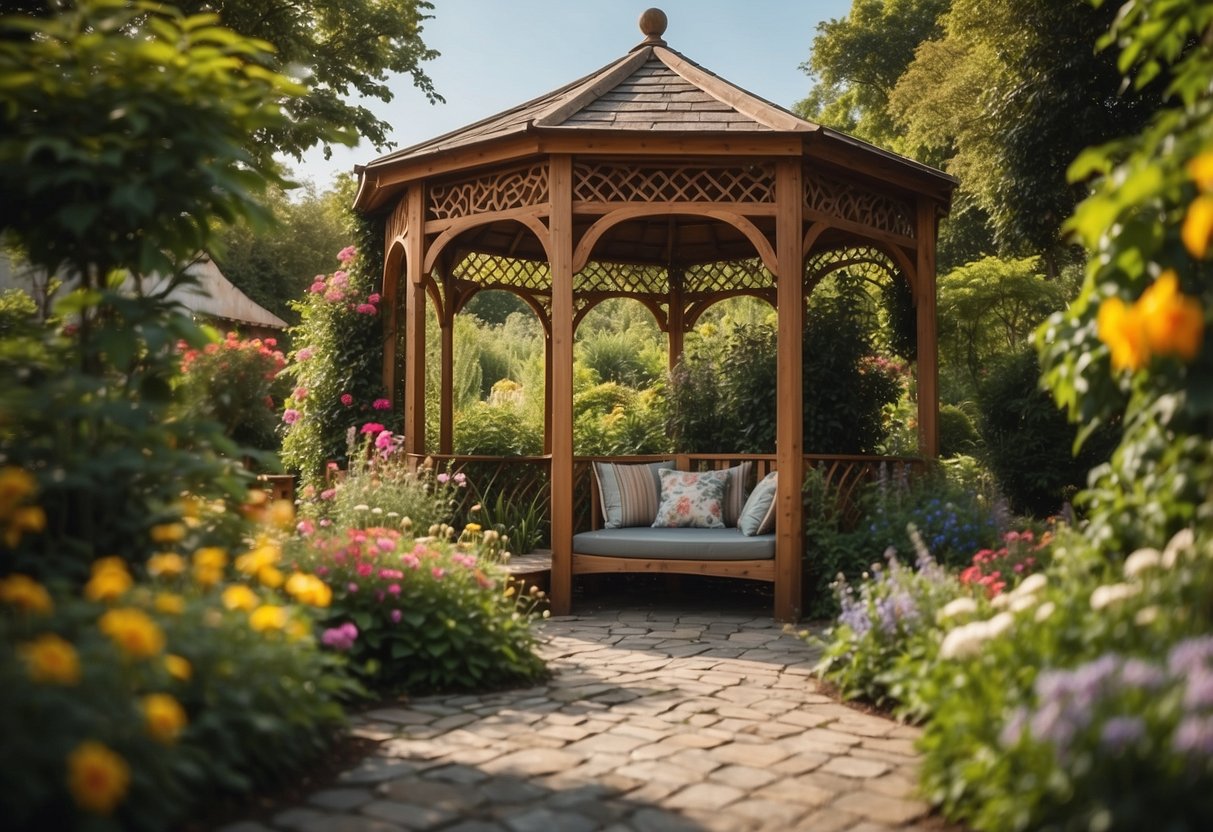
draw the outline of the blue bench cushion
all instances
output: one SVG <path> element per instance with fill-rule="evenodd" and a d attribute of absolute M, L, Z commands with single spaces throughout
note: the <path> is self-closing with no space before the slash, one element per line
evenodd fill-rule
<path fill-rule="evenodd" d="M 765 560 L 775 558 L 775 534 L 745 536 L 736 528 L 631 528 L 607 529 L 580 533 L 573 537 L 573 552 L 578 554 L 653 559 L 692 560 Z"/>

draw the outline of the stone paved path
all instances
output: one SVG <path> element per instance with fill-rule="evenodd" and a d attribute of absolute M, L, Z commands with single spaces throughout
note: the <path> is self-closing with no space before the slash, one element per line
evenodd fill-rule
<path fill-rule="evenodd" d="M 311 795 L 306 804 L 277 813 L 269 826 L 248 821 L 227 826 L 222 832 L 396 832 L 400 830 L 441 830 L 445 832 L 627 832 L 789 830 L 821 832 L 949 829 L 914 798 L 916 730 L 839 704 L 822 694 L 810 674 L 815 651 L 764 616 L 634 609 L 553 619 L 544 625 L 545 653 L 555 674 L 547 684 L 483 696 L 431 697 L 365 713 L 354 731 L 379 743 L 377 752 L 340 777 L 338 785 Z"/>

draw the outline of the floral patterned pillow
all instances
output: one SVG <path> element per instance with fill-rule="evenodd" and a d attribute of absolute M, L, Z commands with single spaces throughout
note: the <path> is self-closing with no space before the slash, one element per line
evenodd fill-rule
<path fill-rule="evenodd" d="M 652 527 L 677 527 L 724 528 L 723 515 L 723 504 L 729 475 L 724 471 L 713 471 L 694 473 L 661 468 L 659 472 L 661 483 L 661 501 Z"/>

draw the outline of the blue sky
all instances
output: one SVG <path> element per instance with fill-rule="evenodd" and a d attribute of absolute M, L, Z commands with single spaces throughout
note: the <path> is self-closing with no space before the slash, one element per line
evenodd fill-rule
<path fill-rule="evenodd" d="M 392 83 L 395 99 L 387 104 L 373 99 L 366 106 L 394 126 L 391 139 L 403 148 L 471 123 L 559 87 L 615 60 L 643 39 L 636 21 L 653 0 L 433 0 L 435 9 L 422 34 L 427 45 L 443 54 L 426 66 L 446 104 L 430 105 L 405 76 Z M 656 0 L 670 19 L 665 38 L 672 48 L 737 85 L 787 108 L 806 95 L 810 81 L 798 67 L 807 60 L 818 21 L 846 16 L 851 0 Z M 327 162 L 318 148 L 306 156 L 302 164 L 292 164 L 296 174 L 326 188 L 334 176 L 381 155 L 365 143 L 353 149 L 337 147 Z"/>

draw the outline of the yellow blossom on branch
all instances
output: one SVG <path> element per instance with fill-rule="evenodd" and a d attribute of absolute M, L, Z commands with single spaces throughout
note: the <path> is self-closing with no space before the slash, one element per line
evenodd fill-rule
<path fill-rule="evenodd" d="M 238 610 L 251 611 L 257 608 L 260 603 L 260 599 L 256 593 L 247 586 L 239 584 L 227 587 L 222 594 L 222 603 L 228 610 Z"/>
<path fill-rule="evenodd" d="M 326 608 L 331 604 L 332 590 L 322 579 L 313 575 L 296 572 L 287 580 L 285 588 L 288 594 L 299 603 L 322 608 Z"/>
<path fill-rule="evenodd" d="M 256 631 L 261 632 L 269 630 L 282 630 L 287 624 L 287 612 L 284 607 L 273 605 L 263 605 L 254 610 L 250 615 L 249 622 L 251 628 Z"/>
<path fill-rule="evenodd" d="M 1210 243 L 1213 238 L 1213 195 L 1206 194 L 1197 197 L 1188 207 L 1181 230 L 1181 238 L 1188 252 L 1196 259 L 1204 259 L 1207 255 Z"/>
<path fill-rule="evenodd" d="M 1188 173 L 1202 191 L 1213 191 L 1213 151 L 1206 151 L 1190 160 L 1187 166 Z"/>
<path fill-rule="evenodd" d="M 133 580 L 121 558 L 115 557 L 100 558 L 92 564 L 92 576 L 84 588 L 84 595 L 87 599 L 95 601 L 109 601 L 117 599 L 127 592 L 133 584 Z"/>
<path fill-rule="evenodd" d="M 21 468 L 13 466 L 0 467 L 0 519 L 7 518 L 14 508 L 35 492 L 37 487 L 35 478 L 28 472 Z"/>
<path fill-rule="evenodd" d="M 1185 361 L 1191 361 L 1199 351 L 1203 340 L 1204 320 L 1202 306 L 1198 300 L 1179 291 L 1177 274 L 1169 268 L 1143 293 L 1137 304 L 1146 329 L 1147 341 L 1152 352 L 1159 355 L 1175 355 Z"/>
<path fill-rule="evenodd" d="M 166 523 L 153 526 L 150 530 L 150 536 L 153 542 L 160 544 L 167 544 L 180 542 L 185 537 L 186 531 L 184 524 L 180 523 Z"/>
<path fill-rule="evenodd" d="M 179 554 L 172 552 L 163 552 L 154 555 L 148 559 L 146 566 L 149 574 L 155 577 L 176 577 L 182 575 L 186 571 L 187 565 L 185 559 Z"/>
<path fill-rule="evenodd" d="M 95 741 L 86 741 L 77 746 L 68 756 L 68 786 L 73 799 L 80 808 L 96 814 L 109 815 L 125 796 L 130 784 L 130 769 L 124 759 L 104 745 Z"/>
<path fill-rule="evenodd" d="M 55 634 L 44 634 L 18 648 L 19 653 L 26 664 L 29 676 L 34 683 L 71 686 L 77 684 L 80 678 L 80 666 L 78 654 L 72 644 Z"/>
<path fill-rule="evenodd" d="M 192 667 L 189 661 L 181 656 L 173 654 L 169 654 L 164 657 L 164 663 L 167 670 L 174 679 L 184 682 L 189 680 L 192 675 Z"/>
<path fill-rule="evenodd" d="M 1113 369 L 1136 371 L 1148 362 L 1149 356 L 1144 323 L 1135 307 L 1127 305 L 1120 298 L 1112 297 L 1103 301 L 1099 309 L 1097 320 L 1098 337 L 1109 347 Z"/>

